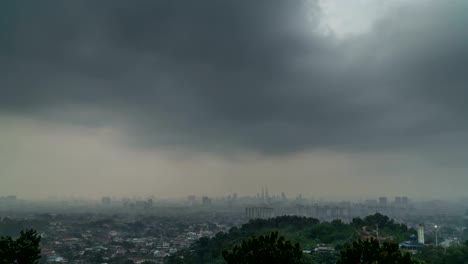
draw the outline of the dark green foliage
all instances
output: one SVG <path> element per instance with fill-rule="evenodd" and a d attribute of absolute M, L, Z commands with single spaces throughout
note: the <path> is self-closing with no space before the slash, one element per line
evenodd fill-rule
<path fill-rule="evenodd" d="M 427 264 L 463 264 L 468 263 L 468 245 L 465 243 L 458 244 L 454 244 L 447 248 L 430 246 L 422 249 L 415 257 L 423 261 Z"/>
<path fill-rule="evenodd" d="M 391 219 L 387 216 L 383 215 L 379 213 L 375 213 L 377 214 L 367 216 L 363 219 L 358 218 L 354 218 L 350 224 L 356 228 L 361 229 L 365 227 L 369 230 L 375 230 L 378 225 L 380 237 L 389 237 L 391 241 L 398 242 L 407 239 L 411 234 L 415 234 L 416 230 L 412 229 L 408 229 L 406 225 L 395 223 L 393 219 Z"/>
<path fill-rule="evenodd" d="M 16 245 L 15 241 L 10 238 L 12 237 L 0 237 L 0 262 L 1 264 L 8 263 L 14 263 L 15 259 L 15 249 Z"/>
<path fill-rule="evenodd" d="M 341 242 L 353 240 L 354 238 L 358 238 L 357 232 L 356 232 L 354 227 L 350 225 L 344 223 L 340 220 L 335 220 L 330 223 L 326 222 L 320 224 L 312 227 L 310 233 L 310 237 L 313 239 L 319 239 L 323 243 L 328 243 L 326 244 L 337 242 L 341 243 Z"/>
<path fill-rule="evenodd" d="M 257 237 L 254 236 L 247 240 L 245 240 L 239 245 L 234 246 L 232 250 L 225 250 L 221 253 L 228 264 L 264 264 L 273 263 L 295 264 L 302 263 L 302 249 L 298 243 L 294 244 L 294 245 L 276 232 L 273 232 L 269 235 L 264 235 Z"/>
<path fill-rule="evenodd" d="M 383 215 L 379 213 L 377 213 L 373 215 L 366 216 L 363 220 L 364 225 L 370 226 L 374 226 L 379 225 L 379 227 L 383 227 L 391 225 L 395 224 L 394 223 L 393 219 L 391 219 L 387 216 Z"/>
<path fill-rule="evenodd" d="M 446 263 L 456 264 L 461 263 L 467 263 L 468 261 L 468 247 L 465 245 L 461 244 L 459 245 L 455 245 L 448 248 L 447 249 L 444 255 L 445 264 Z"/>
<path fill-rule="evenodd" d="M 40 258 L 40 248 L 39 246 L 40 238 L 36 231 L 32 230 L 28 230 L 24 231 L 21 231 L 19 239 L 14 240 L 10 237 L 0 237 L 0 264 L 9 264 L 13 263 L 24 264 L 32 264 L 37 263 Z"/>
<path fill-rule="evenodd" d="M 239 228 L 235 227 L 231 228 L 228 233 L 219 233 L 214 237 L 210 239 L 206 238 L 201 238 L 188 249 L 179 251 L 174 255 L 165 259 L 165 263 L 173 264 L 174 263 L 201 263 L 205 264 L 212 263 L 225 263 L 221 254 L 224 249 L 231 248 L 235 245 L 240 243 L 245 239 L 253 236 L 257 236 L 275 231 L 279 231 L 283 235 L 290 239 L 296 243 L 301 241 L 295 237 L 292 239 L 295 234 L 307 233 L 304 230 L 320 223 L 318 219 L 295 216 L 281 216 L 270 219 L 259 219 L 251 220 Z"/>
<path fill-rule="evenodd" d="M 346 264 L 350 263 L 357 264 L 416 264 L 419 262 L 411 258 L 411 256 L 407 253 L 403 255 L 399 249 L 398 244 L 394 243 L 384 242 L 381 246 L 378 240 L 372 238 L 367 240 L 358 240 L 353 242 L 352 246 L 348 247 L 340 251 L 341 256 L 340 260 L 338 260 L 337 264 Z"/>
<path fill-rule="evenodd" d="M 309 258 L 304 258 L 304 263 L 319 264 L 336 264 L 336 263 L 340 256 L 338 252 L 335 252 L 331 253 L 316 253 L 309 255 L 310 257 L 310 261 Z"/>
<path fill-rule="evenodd" d="M 444 249 L 441 247 L 429 247 L 427 246 L 423 248 L 414 256 L 418 259 L 423 261 L 427 264 L 429 264 L 444 263 L 443 259 L 444 255 Z"/>
<path fill-rule="evenodd" d="M 298 243 L 306 250 L 312 250 L 320 244 L 325 244 L 325 246 L 335 248 L 335 252 L 304 254 L 304 263 L 335 263 L 339 256 L 338 251 L 351 245 L 353 241 L 361 237 L 369 235 L 362 231 L 364 226 L 373 227 L 373 224 L 378 223 L 381 225 L 379 232 L 384 236 L 388 237 L 392 236 L 392 240 L 398 240 L 402 241 L 410 235 L 416 232 L 407 228 L 403 225 L 397 224 L 385 216 L 378 214 L 373 217 L 367 217 L 364 219 L 355 218 L 351 224 L 346 224 L 339 220 L 335 220 L 331 222 L 324 222 L 320 223 L 318 219 L 294 216 L 284 216 L 268 219 L 258 219 L 252 220 L 238 228 L 233 226 L 228 233 L 219 233 L 214 237 L 210 239 L 206 238 L 201 238 L 187 249 L 178 251 L 176 254 L 165 259 L 165 263 L 171 264 L 180 263 L 204 264 L 225 263 L 221 254 L 222 250 L 233 247 L 249 237 L 258 236 L 272 232 L 277 232 L 293 243 Z"/>

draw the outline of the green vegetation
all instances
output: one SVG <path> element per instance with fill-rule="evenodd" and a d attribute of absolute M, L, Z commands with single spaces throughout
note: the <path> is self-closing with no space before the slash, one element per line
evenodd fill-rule
<path fill-rule="evenodd" d="M 287 240 L 294 244 L 299 243 L 304 250 L 312 250 L 319 246 L 323 246 L 330 247 L 333 251 L 304 254 L 303 259 L 303 263 L 336 263 L 340 256 L 339 250 L 350 246 L 354 240 L 371 236 L 375 236 L 376 225 L 379 225 L 379 236 L 382 241 L 393 242 L 397 243 L 403 241 L 412 234 L 417 232 L 412 229 L 408 229 L 405 225 L 397 224 L 386 216 L 380 214 L 376 214 L 363 219 L 357 218 L 348 224 L 339 220 L 335 220 L 331 222 L 321 222 L 317 219 L 295 216 L 282 216 L 270 219 L 258 219 L 252 220 L 238 228 L 233 226 L 228 233 L 218 233 L 214 238 L 201 238 L 186 250 L 181 250 L 174 255 L 166 259 L 167 263 L 225 263 L 222 256 L 221 252 L 226 249 L 230 249 L 239 244 L 244 240 L 254 236 L 256 237 L 276 232 Z"/>
<path fill-rule="evenodd" d="M 394 264 L 417 264 L 421 262 L 412 259 L 409 253 L 402 254 L 397 243 L 385 242 L 381 245 L 377 239 L 370 238 L 372 239 L 360 240 L 354 241 L 351 246 L 341 250 L 341 257 L 336 264 L 346 264 L 350 263 L 357 264 L 369 264 L 378 263 L 385 264 L 383 263 Z"/>
<path fill-rule="evenodd" d="M 430 246 L 424 248 L 414 256 L 418 259 L 425 262 L 427 264 L 463 264 L 468 263 L 468 241 L 464 242 L 466 243 L 455 244 L 447 248 Z"/>
<path fill-rule="evenodd" d="M 304 253 L 301 260 L 303 263 L 324 264 L 347 263 L 415 263 L 440 264 L 466 264 L 468 259 L 468 244 L 464 243 L 451 246 L 446 249 L 439 247 L 427 246 L 411 257 L 398 249 L 398 243 L 405 240 L 416 231 L 404 225 L 395 223 L 392 219 L 380 214 L 375 214 L 362 219 L 358 218 L 353 219 L 349 224 L 336 220 L 329 222 L 321 222 L 317 219 L 294 216 L 283 216 L 265 220 L 261 219 L 252 220 L 239 228 L 234 227 L 227 233 L 219 233 L 213 238 L 201 238 L 188 249 L 180 251 L 176 254 L 166 259 L 167 263 L 226 263 L 221 252 L 226 249 L 236 249 L 235 245 L 242 245 L 243 241 L 251 237 L 257 237 L 247 241 L 254 240 L 274 232 L 290 241 L 291 245 L 299 243 L 304 250 L 311 250 L 312 254 Z M 313 252 L 319 246 L 330 248 L 335 251 Z M 374 239 L 378 225 L 381 245 Z M 227 259 L 229 263 L 261 263 L 258 259 L 254 262 L 246 262 L 238 261 L 231 262 Z M 240 256 L 248 253 L 242 249 L 238 248 Z M 360 257 L 358 262 L 356 257 Z"/>
<path fill-rule="evenodd" d="M 228 264 L 247 264 L 251 263 L 260 264 L 297 264 L 302 263 L 302 250 L 298 242 L 294 245 L 276 232 L 272 232 L 270 235 L 260 236 L 258 238 L 254 236 L 247 240 L 242 241 L 241 245 L 235 245 L 232 250 L 225 250 L 221 253 Z"/>
<path fill-rule="evenodd" d="M 32 230 L 20 231 L 20 237 L 15 240 L 8 236 L 4 237 L 0 237 L 0 264 L 9 264 L 13 263 L 24 264 L 33 264 L 37 263 L 40 258 L 40 248 L 39 246 L 40 238 L 36 231 Z"/>
<path fill-rule="evenodd" d="M 396 242 L 400 242 L 405 240 L 412 234 L 416 234 L 416 230 L 412 229 L 408 229 L 406 225 L 402 224 L 398 224 L 388 217 L 378 213 L 368 216 L 363 219 L 358 218 L 354 218 L 351 223 L 351 225 L 361 230 L 363 235 L 370 236 L 375 236 L 375 231 L 378 227 L 379 231 L 379 235 L 380 241 Z"/>

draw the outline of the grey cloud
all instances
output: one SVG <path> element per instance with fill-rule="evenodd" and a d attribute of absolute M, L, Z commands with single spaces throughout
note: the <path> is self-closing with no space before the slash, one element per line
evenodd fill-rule
<path fill-rule="evenodd" d="M 47 111 L 69 104 L 116 112 L 111 115 L 89 116 L 93 123 L 122 121 L 141 145 L 179 145 L 197 149 L 220 150 L 244 149 L 270 153 L 281 153 L 317 148 L 365 149 L 370 148 L 405 148 L 444 133 L 466 130 L 463 84 L 467 83 L 463 71 L 468 60 L 466 31 L 461 23 L 463 2 L 434 3 L 423 8 L 389 16 L 377 24 L 372 31 L 363 36 L 341 40 L 319 34 L 316 30 L 320 17 L 320 9 L 316 1 L 275 1 L 268 1 L 62 1 L 44 1 L 26 4 L 18 3 L 1 9 L 9 14 L 0 34 L 0 70 L 0 111 L 20 112 L 29 115 L 45 113 L 51 118 L 59 116 L 62 121 L 86 123 L 86 118 Z"/>

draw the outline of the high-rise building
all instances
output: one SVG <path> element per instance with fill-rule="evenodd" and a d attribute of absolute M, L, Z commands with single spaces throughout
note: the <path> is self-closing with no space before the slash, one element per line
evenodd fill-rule
<path fill-rule="evenodd" d="M 196 200 L 196 196 L 194 195 L 189 195 L 187 198 L 189 206 L 190 205 L 194 205 Z"/>
<path fill-rule="evenodd" d="M 248 218 L 262 218 L 262 219 L 274 217 L 274 208 L 266 207 L 248 207 L 246 208 L 245 209 L 245 216 Z"/>
<path fill-rule="evenodd" d="M 387 205 L 387 197 L 379 197 L 379 205 L 383 205 L 383 206 Z"/>
<path fill-rule="evenodd" d="M 287 198 L 284 192 L 282 192 L 281 195 L 281 197 L 283 201 L 287 201 Z"/>
<path fill-rule="evenodd" d="M 400 205 L 402 202 L 402 197 L 398 196 L 396 197 L 395 198 L 395 204 Z"/>
<path fill-rule="evenodd" d="M 107 196 L 104 197 L 103 196 L 101 200 L 102 204 L 102 205 L 109 206 L 111 203 L 111 198 Z"/>
<path fill-rule="evenodd" d="M 202 199 L 202 204 L 203 206 L 207 206 L 211 205 L 212 201 L 209 197 L 205 196 L 203 196 Z"/>
<path fill-rule="evenodd" d="M 408 197 L 404 196 L 402 198 L 401 196 L 401 201 L 403 205 L 408 205 L 409 201 Z"/>
<path fill-rule="evenodd" d="M 463 239 L 468 240 L 468 209 L 467 209 L 464 216 L 464 220 L 465 228 L 463 234 Z"/>
<path fill-rule="evenodd" d="M 365 204 L 367 205 L 371 205 L 376 206 L 378 203 L 376 199 L 367 199 L 366 201 L 365 199 Z"/>
<path fill-rule="evenodd" d="M 426 243 L 425 242 L 424 235 L 424 227 L 421 223 L 418 227 L 418 242 L 422 244 Z"/>

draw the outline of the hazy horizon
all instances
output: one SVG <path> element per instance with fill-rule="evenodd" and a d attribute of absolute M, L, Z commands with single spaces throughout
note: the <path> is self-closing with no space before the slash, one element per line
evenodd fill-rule
<path fill-rule="evenodd" d="M 465 100 L 468 96 L 468 30 L 467 1 L 405 0 L 380 1 L 370 0 L 342 0 L 174 1 L 105 1 L 2 1 L 0 8 L 0 195 L 16 195 L 22 198 L 128 196 L 182 197 L 190 194 L 216 196 L 233 193 L 254 195 L 266 186 L 272 193 L 301 194 L 308 197 L 350 197 L 407 196 L 411 198 L 450 198 L 465 197 L 468 184 L 468 108 Z"/>

